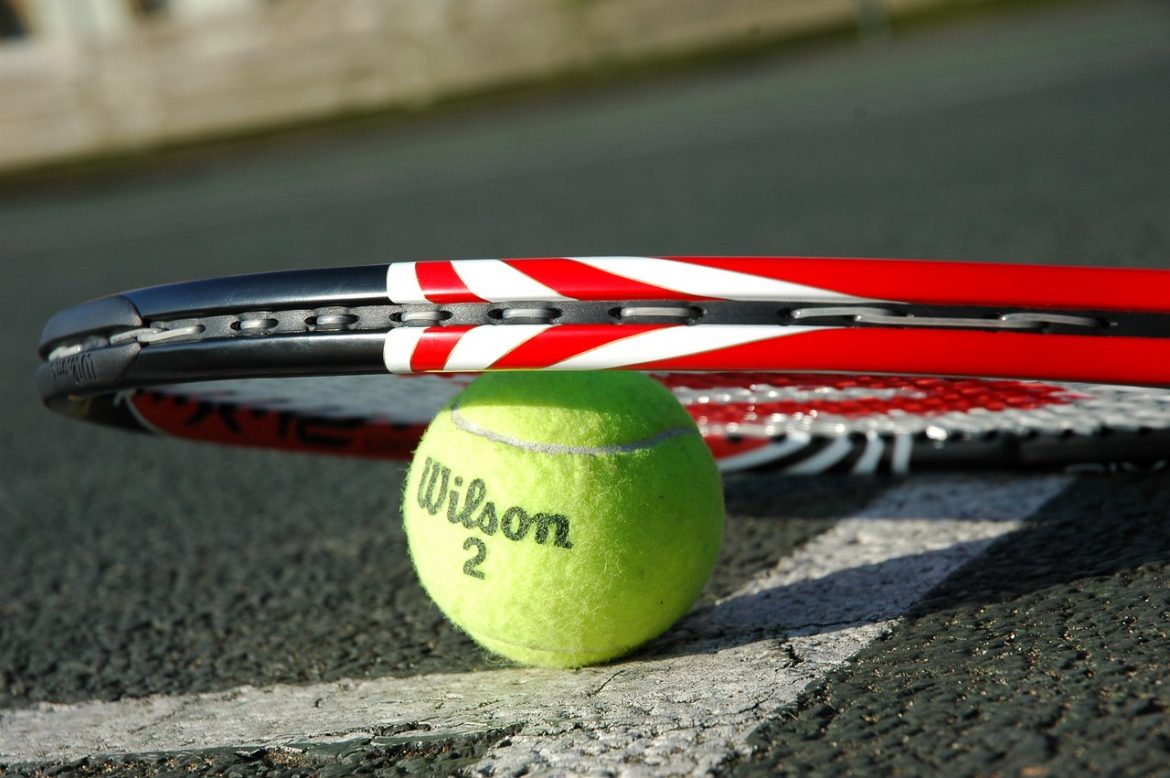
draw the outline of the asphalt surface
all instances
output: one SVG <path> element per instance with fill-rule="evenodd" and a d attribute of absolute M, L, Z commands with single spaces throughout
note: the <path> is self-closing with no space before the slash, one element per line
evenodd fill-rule
<path fill-rule="evenodd" d="M 60 418 L 41 408 L 32 385 L 39 328 L 51 312 L 86 298 L 153 283 L 230 273 L 432 257 L 639 254 L 789 254 L 920 257 L 1170 267 L 1170 11 L 1160 2 L 1116 2 L 1013 13 L 857 45 L 808 50 L 699 74 L 663 75 L 631 85 L 445 111 L 429 117 L 177 155 L 156 167 L 0 190 L 0 282 L 4 305 L 0 355 L 0 708 L 223 690 L 237 686 L 466 672 L 499 666 L 449 625 L 421 593 L 406 558 L 396 509 L 404 469 L 389 464 L 226 449 L 107 431 Z M 770 713 L 751 737 L 756 753 L 724 767 L 727 772 L 1037 775 L 1161 773 L 1170 755 L 1170 573 L 1170 480 L 1158 473 L 1082 477 L 1027 525 L 922 600 L 903 623 L 790 707 Z M 729 523 L 723 558 L 704 602 L 726 595 L 890 486 L 880 481 L 737 476 L 728 480 Z M 72 763 L 74 772 L 340 772 L 360 766 L 424 774 L 469 767 L 506 731 L 419 746 L 307 752 L 300 761 L 231 751 Z"/>

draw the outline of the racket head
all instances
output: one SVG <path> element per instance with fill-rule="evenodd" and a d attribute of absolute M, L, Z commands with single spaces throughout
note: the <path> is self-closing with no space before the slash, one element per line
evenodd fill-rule
<path fill-rule="evenodd" d="M 902 473 L 915 468 L 1158 466 L 1168 448 L 1165 390 L 1133 385 L 1170 383 L 1170 271 L 883 260 L 724 257 L 559 258 L 439 261 L 249 275 L 146 288 L 85 303 L 53 316 L 43 333 L 38 384 L 49 407 L 91 421 L 210 442 L 387 458 L 407 458 L 430 418 L 472 376 L 428 375 L 425 371 L 521 369 L 643 369 L 658 377 L 690 411 L 724 469 L 770 468 L 791 473 Z"/>
<path fill-rule="evenodd" d="M 1170 391 L 1154 388 L 1007 380 L 764 373 L 654 373 L 692 415 L 723 471 L 770 470 L 787 474 L 901 475 L 915 470 L 1012 468 L 1104 470 L 1161 467 L 1170 449 Z M 139 431 L 217 444 L 271 448 L 304 453 L 408 460 L 432 417 L 476 376 L 469 373 L 413 376 L 376 375 L 229 380 L 163 385 L 93 397 L 86 406 L 87 419 Z"/>

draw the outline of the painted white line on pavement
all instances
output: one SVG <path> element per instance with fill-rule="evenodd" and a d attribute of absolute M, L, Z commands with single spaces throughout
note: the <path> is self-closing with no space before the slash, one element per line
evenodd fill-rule
<path fill-rule="evenodd" d="M 923 594 L 1066 488 L 1068 477 L 976 477 L 916 477 L 885 492 L 859 513 L 838 523 L 732 596 L 710 608 L 693 613 L 635 660 L 573 672 L 511 668 L 494 671 L 295 686 L 243 687 L 224 692 L 66 705 L 50 704 L 0 714 L 0 763 L 69 760 L 95 754 L 173 751 L 229 746 L 271 746 L 358 738 L 389 725 L 410 723 L 425 735 L 471 733 L 517 724 L 523 729 L 492 749 L 474 770 L 487 776 L 521 771 L 575 774 L 681 774 L 706 772 L 742 752 L 752 729 L 883 633 Z"/>

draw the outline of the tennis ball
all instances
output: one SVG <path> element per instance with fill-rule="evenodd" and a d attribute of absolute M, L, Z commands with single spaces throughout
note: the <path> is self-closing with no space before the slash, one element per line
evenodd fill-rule
<path fill-rule="evenodd" d="M 485 375 L 471 384 L 437 416 L 422 439 L 406 480 L 403 515 L 411 556 L 424 589 L 451 620 L 485 648 L 526 665 L 577 667 L 617 658 L 663 632 L 691 607 L 713 569 L 721 542 L 724 512 L 721 483 L 713 458 L 689 415 L 666 389 L 648 377 L 634 372 L 508 372 Z"/>

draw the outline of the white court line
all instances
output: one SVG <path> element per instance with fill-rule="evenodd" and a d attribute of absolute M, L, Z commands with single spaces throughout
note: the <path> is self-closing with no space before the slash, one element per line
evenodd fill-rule
<path fill-rule="evenodd" d="M 997 477 L 975 476 L 916 478 L 886 491 L 862 511 L 841 521 L 729 598 L 688 617 L 638 659 L 575 672 L 510 668 L 493 671 L 294 686 L 243 687 L 224 692 L 66 705 L 50 704 L 0 714 L 0 763 L 70 760 L 93 754 L 172 751 L 231 746 L 265 746 L 358 738 L 386 725 L 420 722 L 420 735 L 462 734 L 519 724 L 523 729 L 490 751 L 474 770 L 481 775 L 511 774 L 522 768 L 535 773 L 649 775 L 703 773 L 745 752 L 749 732 L 880 635 L 931 588 L 1013 529 L 1069 484 L 1067 476 Z"/>

